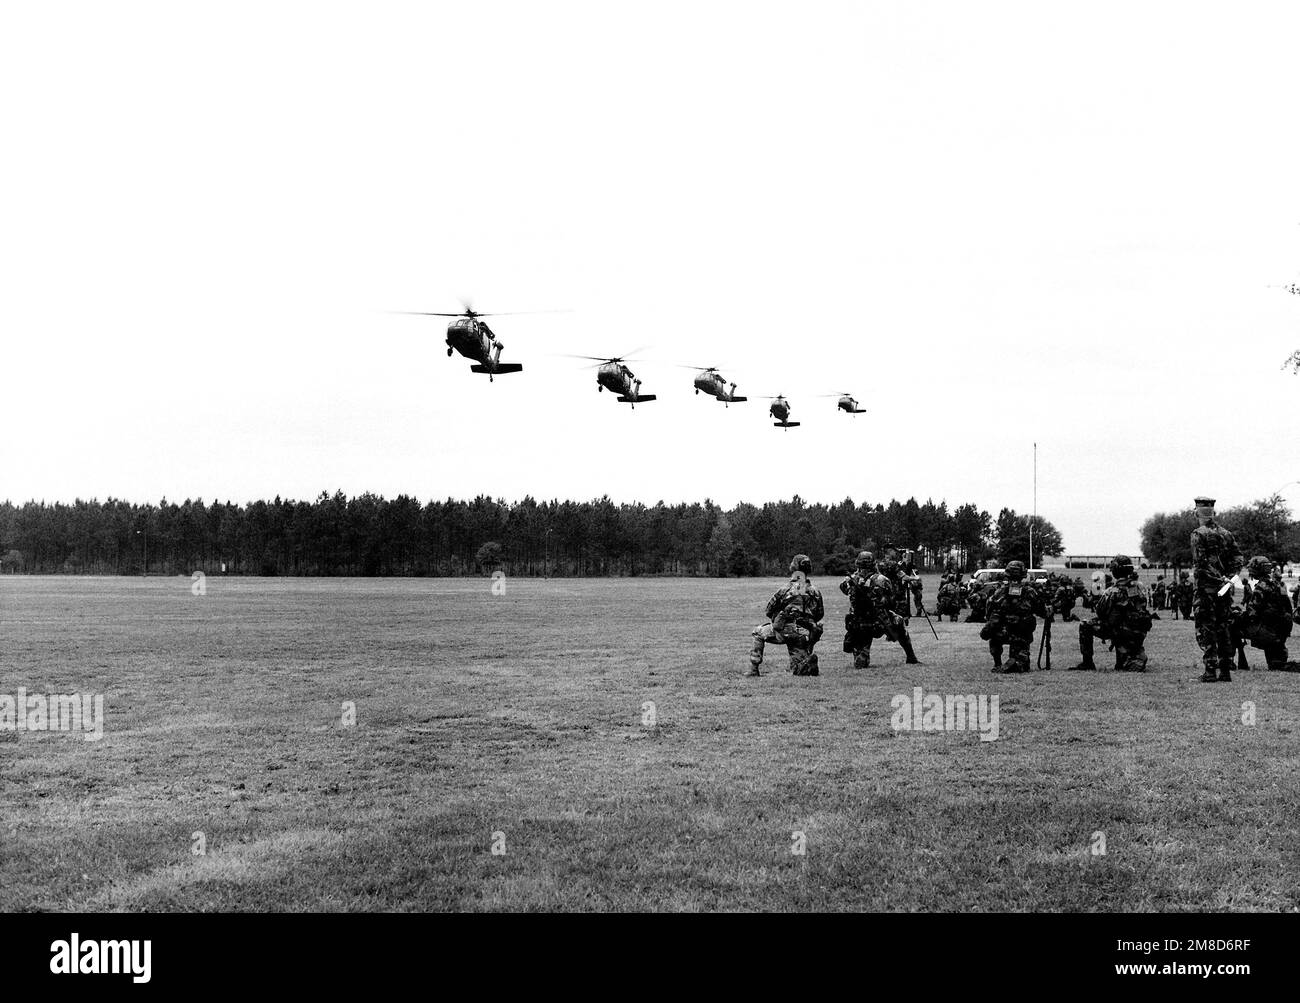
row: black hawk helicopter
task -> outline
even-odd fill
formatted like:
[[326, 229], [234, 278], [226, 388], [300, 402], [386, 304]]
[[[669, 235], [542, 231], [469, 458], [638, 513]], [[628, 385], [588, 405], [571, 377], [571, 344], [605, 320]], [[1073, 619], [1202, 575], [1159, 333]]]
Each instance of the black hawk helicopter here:
[[[480, 314], [467, 305], [462, 313], [395, 311], [402, 314], [410, 315], [454, 318], [448, 326], [445, 339], [449, 358], [455, 351], [477, 363], [470, 367], [471, 372], [489, 375], [489, 381], [493, 383], [495, 375], [519, 372], [523, 369], [522, 364], [500, 362], [500, 358], [504, 345], [481, 317], [513, 315], [505, 313]], [[534, 312], [556, 312], [552, 311], [529, 311]]]
[[728, 390], [728, 382], [715, 367], [682, 366], [688, 368], [699, 370], [693, 381], [694, 388], [697, 395], [702, 391], [727, 405], [730, 403], [747, 401], [748, 397], [735, 395], [735, 390], [737, 385], [734, 381], [730, 382]]
[[774, 397], [763, 397], [772, 401], [769, 410], [770, 417], [775, 418], [774, 427], [788, 428], [793, 427], [799, 427], [800, 422], [790, 422], [788, 419], [792, 409], [787, 400], [781, 394]]
[[636, 404], [657, 400], [657, 395], [640, 393], [641, 381], [624, 362], [627, 356], [604, 358], [577, 355], [568, 357], [594, 360], [598, 365], [588, 368], [597, 368], [598, 391], [609, 390], [617, 395], [617, 401], [631, 404], [634, 410]]
[[817, 395], [823, 398], [838, 397], [837, 408], [851, 414], [857, 414], [866, 413], [866, 409], [859, 408], [857, 401], [848, 393], [842, 394], [833, 394]]

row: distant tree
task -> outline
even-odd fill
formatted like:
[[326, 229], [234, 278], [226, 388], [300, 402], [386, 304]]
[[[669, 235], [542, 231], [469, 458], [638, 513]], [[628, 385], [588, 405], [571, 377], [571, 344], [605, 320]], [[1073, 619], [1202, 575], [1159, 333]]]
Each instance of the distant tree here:
[[9, 549], [0, 559], [0, 571], [11, 573], [18, 571], [23, 566], [23, 556], [17, 549]]
[[1014, 510], [1003, 508], [999, 514], [996, 525], [997, 541], [997, 555], [1003, 566], [1012, 559], [1030, 563], [1030, 530], [1033, 529], [1033, 561], [1039, 563], [1042, 556], [1059, 556], [1064, 549], [1061, 533], [1045, 518], [1017, 514]]
[[498, 567], [501, 563], [503, 551], [502, 545], [494, 541], [490, 541], [483, 544], [475, 554], [475, 563], [482, 569], [490, 571]]
[[1191, 567], [1190, 538], [1198, 523], [1194, 511], [1188, 510], [1174, 513], [1157, 513], [1145, 521], [1141, 528], [1142, 555], [1152, 564], [1182, 567]]
[[707, 558], [710, 571], [715, 576], [724, 577], [728, 574], [730, 559], [734, 546], [730, 522], [725, 513], [720, 513], [711, 534], [707, 548]]

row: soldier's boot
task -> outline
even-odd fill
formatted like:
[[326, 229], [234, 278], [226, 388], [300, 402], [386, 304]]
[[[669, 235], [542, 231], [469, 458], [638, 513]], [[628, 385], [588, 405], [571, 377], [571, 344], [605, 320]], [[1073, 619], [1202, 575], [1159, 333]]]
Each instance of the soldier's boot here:
[[1217, 681], [1222, 682], [1232, 682], [1231, 671], [1233, 664], [1231, 658], [1220, 662], [1219, 672]]
[[905, 634], [901, 639], [900, 643], [906, 656], [906, 664], [919, 664], [919, 660], [916, 656], [912, 645], [910, 637]]
[[1002, 656], [1003, 650], [1003, 645], [994, 641], [988, 641], [989, 649], [994, 661], [992, 672], [997, 673], [1003, 673], [1003, 668]]
[[1080, 664], [1071, 667], [1072, 670], [1085, 671], [1097, 671], [1093, 656], [1093, 635], [1081, 625], [1079, 635], [1079, 644], [1082, 660]]
[[870, 667], [870, 648], [861, 648], [854, 651], [854, 669], [865, 669]]
[[753, 647], [749, 656], [749, 670], [743, 674], [746, 677], [756, 677], [761, 675], [759, 668], [763, 660], [764, 648], [764, 641], [756, 629], [754, 633]]

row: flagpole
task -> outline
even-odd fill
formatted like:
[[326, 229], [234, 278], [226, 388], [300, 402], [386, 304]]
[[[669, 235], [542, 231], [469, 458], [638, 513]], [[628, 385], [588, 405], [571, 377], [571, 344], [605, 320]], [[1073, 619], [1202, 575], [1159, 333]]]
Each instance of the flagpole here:
[[1037, 516], [1037, 445], [1035, 441], [1033, 445], [1033, 517], [1032, 515], [1029, 536], [1029, 561], [1030, 569], [1034, 568], [1033, 559], [1033, 544], [1034, 528], [1036, 524]]

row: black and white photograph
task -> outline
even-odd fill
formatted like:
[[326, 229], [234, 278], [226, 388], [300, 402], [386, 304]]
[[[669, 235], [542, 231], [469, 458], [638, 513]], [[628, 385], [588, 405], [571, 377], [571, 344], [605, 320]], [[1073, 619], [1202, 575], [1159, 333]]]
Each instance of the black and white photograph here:
[[911, 934], [875, 945], [902, 958], [979, 914], [984, 937], [1031, 937], [1061, 983], [1153, 976], [1252, 986], [1300, 923], [1300, 235], [1300, 6], [1290, 3], [817, 0], [794, 2], [80, 2], [0, 7], [0, 881], [0, 920], [40, 934], [8, 960], [68, 988], [200, 985], [161, 938], [205, 923], [197, 954], [261, 950], [262, 931], [326, 937], [453, 935], [468, 914], [644, 914], [669, 937], [669, 914], [826, 914], [826, 926], [907, 917]]

